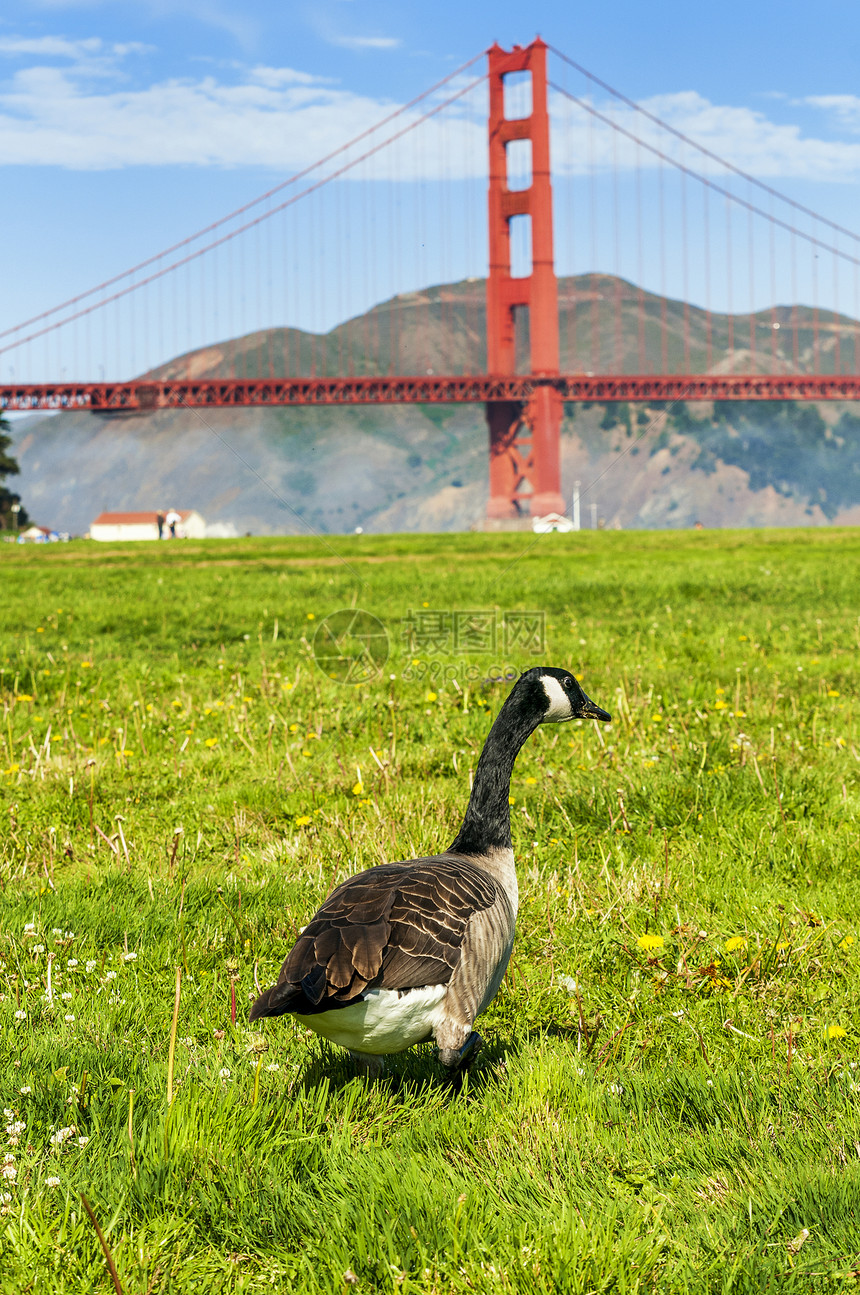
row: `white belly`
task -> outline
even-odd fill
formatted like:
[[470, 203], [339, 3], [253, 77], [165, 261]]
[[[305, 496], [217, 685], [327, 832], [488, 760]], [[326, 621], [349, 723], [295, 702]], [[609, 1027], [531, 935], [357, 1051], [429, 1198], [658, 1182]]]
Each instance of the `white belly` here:
[[436, 1026], [444, 1015], [444, 1002], [448, 989], [448, 985], [435, 985], [404, 991], [377, 989], [370, 991], [360, 1000], [347, 1007], [306, 1016], [294, 1014], [297, 1021], [333, 1042], [352, 1051], [374, 1055], [381, 1055], [398, 1052], [433, 1036]]

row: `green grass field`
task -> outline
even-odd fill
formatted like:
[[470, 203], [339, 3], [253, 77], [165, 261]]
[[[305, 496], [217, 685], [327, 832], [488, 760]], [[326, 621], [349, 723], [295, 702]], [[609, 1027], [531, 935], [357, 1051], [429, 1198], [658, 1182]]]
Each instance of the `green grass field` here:
[[[0, 1291], [111, 1292], [113, 1279], [79, 1193], [88, 1197], [127, 1295], [174, 1292], [837, 1291], [860, 1282], [860, 894], [858, 890], [860, 533], [809, 531], [352, 538], [0, 549], [0, 1097]], [[354, 1078], [348, 1058], [283, 1018], [248, 1031], [248, 1000], [273, 979], [296, 933], [336, 881], [371, 864], [444, 849], [459, 823], [479, 749], [507, 687], [497, 676], [538, 663], [568, 666], [615, 722], [539, 729], [518, 758], [511, 795], [522, 899], [513, 966], [480, 1027], [487, 1043], [459, 1100], [449, 1096], [429, 1045], [393, 1059], [377, 1084]], [[313, 661], [313, 633], [332, 611], [358, 606], [385, 622], [392, 650], [380, 675], [365, 683], [333, 681]], [[431, 612], [494, 611], [497, 640], [462, 643]], [[536, 657], [510, 639], [530, 624], [526, 612], [544, 613], [546, 649]], [[178, 975], [180, 994], [175, 1050], [170, 1039]]]

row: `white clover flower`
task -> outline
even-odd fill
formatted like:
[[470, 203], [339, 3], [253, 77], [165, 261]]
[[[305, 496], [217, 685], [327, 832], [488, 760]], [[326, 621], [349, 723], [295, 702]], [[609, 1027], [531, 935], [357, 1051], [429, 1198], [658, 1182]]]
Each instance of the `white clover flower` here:
[[5, 1107], [3, 1113], [5, 1118], [10, 1120], [15, 1118], [15, 1111]]
[[577, 990], [577, 983], [573, 977], [566, 975], [562, 975], [558, 977], [558, 984], [571, 995], [575, 994]]
[[128, 952], [123, 954], [123, 961], [126, 963], [134, 961], [137, 959], [137, 952]]
[[31, 922], [24, 925], [24, 934], [30, 934], [35, 933], [35, 923]]
[[65, 939], [72, 940], [76, 938], [75, 933], [68, 929], [65, 933]]
[[97, 960], [92, 960], [86, 961], [85, 969], [87, 973], [91, 973], [97, 965]]
[[32, 1087], [28, 1085], [24, 1085], [19, 1090], [20, 1095], [28, 1095], [32, 1094]]
[[10, 1182], [14, 1182], [17, 1177], [17, 1169], [13, 1162], [5, 1162], [0, 1168], [0, 1177]]
[[22, 1009], [20, 1009], [15, 1012], [15, 1019], [20, 1021], [26, 1019], [27, 1013]]
[[55, 1176], [50, 1176], [45, 1179], [46, 1186], [53, 1188], [60, 1186], [60, 1179]]
[[231, 1077], [231, 1071], [227, 1068], [221, 1068], [218, 1073], [219, 1079], [224, 1080], [229, 1080]]
[[52, 935], [62, 937], [63, 933], [62, 928], [52, 928]]
[[63, 1001], [70, 1001], [73, 996], [71, 992], [65, 991], [60, 996]]
[[0, 1204], [5, 1205], [9, 1204], [11, 1202], [12, 1198], [11, 1194], [7, 1192], [0, 1192]]
[[88, 1136], [83, 1136], [78, 1138], [78, 1147], [85, 1147], [90, 1140]]
[[64, 1018], [65, 1022], [70, 1023], [75, 1023], [75, 1016], [72, 1014], [65, 1014]]
[[78, 967], [78, 959], [69, 959], [66, 966], [70, 969]]
[[278, 1072], [280, 1068], [279, 1064], [274, 1062], [267, 1064], [265, 1068], [267, 1072]]
[[105, 975], [105, 981], [111, 981], [117, 978], [117, 972], [113, 970], [108, 970]]
[[32, 946], [32, 952], [35, 954], [39, 954], [45, 952], [45, 946], [42, 944], [37, 944]]
[[77, 1130], [75, 1126], [69, 1126], [60, 1129], [51, 1136], [50, 1140], [50, 1144], [54, 1146], [61, 1146], [72, 1137], [76, 1134]]

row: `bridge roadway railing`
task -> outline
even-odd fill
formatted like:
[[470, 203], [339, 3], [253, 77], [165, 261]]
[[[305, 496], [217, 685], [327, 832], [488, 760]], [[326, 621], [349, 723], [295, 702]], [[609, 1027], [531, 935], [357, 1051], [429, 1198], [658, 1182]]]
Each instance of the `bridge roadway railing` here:
[[568, 402], [751, 400], [860, 400], [860, 375], [758, 374], [616, 375], [569, 374], [550, 376], [532, 374], [508, 376], [373, 376], [344, 378], [210, 379], [81, 383], [0, 384], [0, 411], [85, 411], [97, 413], [143, 413], [166, 409], [214, 407], [243, 407], [338, 406], [408, 403], [490, 403], [498, 401], [526, 401], [540, 386], [552, 386]]

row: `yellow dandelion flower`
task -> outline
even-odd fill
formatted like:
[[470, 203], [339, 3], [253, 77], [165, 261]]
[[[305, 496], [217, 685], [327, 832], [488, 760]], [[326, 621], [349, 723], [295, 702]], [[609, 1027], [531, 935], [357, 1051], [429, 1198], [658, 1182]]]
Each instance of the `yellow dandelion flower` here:
[[854, 938], [852, 935], [848, 935], [839, 942], [838, 947], [843, 950], [847, 950], [854, 944]]
[[39, 633], [45, 633], [44, 628], [40, 626], [41, 627], [37, 627], [36, 632]]
[[311, 757], [311, 751], [307, 748], [303, 748], [300, 754], [304, 757]]
[[218, 743], [218, 739], [214, 737], [210, 737], [205, 740], [205, 745], [210, 748], [214, 747]]
[[847, 1036], [847, 1030], [839, 1024], [832, 1024], [827, 1027], [827, 1036], [829, 1040], [840, 1039]]
[[746, 937], [740, 936], [735, 936], [726, 941], [724, 945], [724, 950], [729, 953], [733, 952], [742, 947], [746, 944]]
[[829, 689], [827, 693], [827, 697], [839, 697], [840, 695], [839, 691], [833, 689]]
[[363, 795], [364, 790], [362, 782], [356, 782], [352, 788], [352, 794], [357, 797]]
[[727, 709], [727, 703], [719, 698], [714, 704], [714, 709], [718, 710]]
[[425, 695], [425, 702], [431, 703], [437, 700], [437, 694], [432, 691], [428, 691]]
[[665, 942], [663, 936], [653, 933], [645, 933], [637, 939], [637, 947], [642, 950], [648, 952], [661, 950], [664, 946]]
[[514, 805], [516, 802], [516, 798], [514, 797], [509, 796], [508, 801], [509, 799], [509, 805]]
[[291, 724], [289, 727], [289, 731], [292, 733], [298, 732], [298, 724]]
[[32, 695], [26, 694], [17, 694], [15, 700], [18, 702], [32, 702], [34, 699]]
[[315, 614], [313, 613], [307, 613], [307, 619], [312, 622], [315, 618]]
[[749, 641], [748, 640], [748, 636], [744, 634], [740, 635], [738, 641], [743, 642]]
[[790, 948], [790, 942], [786, 941], [782, 941], [776, 944], [776, 951], [782, 951], [786, 950]]
[[93, 661], [85, 660], [80, 663], [81, 668], [84, 669], [93, 668]]
[[536, 785], [537, 779], [533, 776], [528, 776], [525, 780], [526, 785]]
[[311, 817], [308, 815], [303, 815], [296, 818], [295, 823], [296, 826], [301, 827], [305, 826], [311, 823]]

